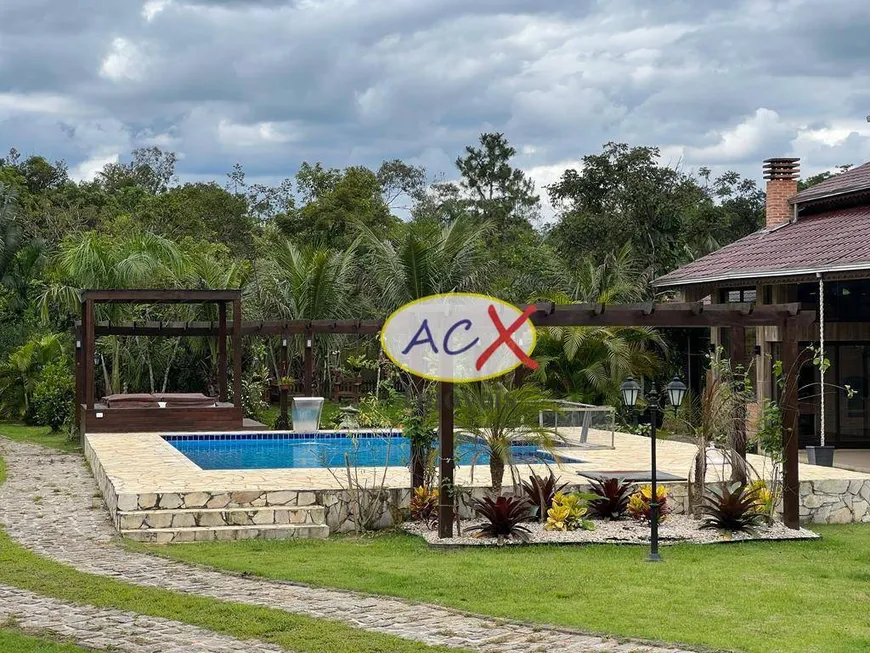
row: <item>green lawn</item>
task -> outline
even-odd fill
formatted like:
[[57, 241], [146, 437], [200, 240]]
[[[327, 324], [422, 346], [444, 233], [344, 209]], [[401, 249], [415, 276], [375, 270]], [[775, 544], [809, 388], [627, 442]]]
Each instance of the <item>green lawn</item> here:
[[333, 537], [328, 541], [207, 543], [149, 548], [160, 554], [230, 570], [324, 586], [352, 589], [434, 602], [484, 614], [658, 640], [758, 652], [785, 651], [870, 652], [870, 524], [820, 527], [825, 540], [813, 542], [666, 547], [662, 565], [644, 563], [644, 548], [623, 546], [432, 550], [415, 538], [396, 533], [364, 538]]
[[16, 441], [29, 442], [64, 451], [80, 451], [79, 443], [69, 441], [65, 432], [51, 432], [50, 427], [38, 426], [29, 426], [8, 422], [0, 422], [0, 434]]
[[61, 643], [41, 637], [35, 637], [23, 634], [15, 630], [7, 629], [0, 623], [0, 650], [4, 653], [85, 653], [94, 649], [86, 649], [70, 644]]
[[[254, 638], [274, 643], [300, 653], [413, 653], [422, 651], [436, 653], [455, 653], [454, 649], [432, 647], [388, 635], [363, 631], [337, 622], [290, 614], [280, 610], [240, 604], [123, 583], [111, 578], [87, 574], [37, 555], [16, 544], [0, 530], [0, 584], [5, 584], [71, 602], [132, 611], [137, 613], [177, 620], [243, 639]], [[5, 475], [5, 466], [0, 458], [0, 483]], [[22, 651], [42, 651], [38, 647]], [[7, 653], [7, 649], [0, 645], [0, 652]], [[47, 652], [66, 650], [47, 648]]]

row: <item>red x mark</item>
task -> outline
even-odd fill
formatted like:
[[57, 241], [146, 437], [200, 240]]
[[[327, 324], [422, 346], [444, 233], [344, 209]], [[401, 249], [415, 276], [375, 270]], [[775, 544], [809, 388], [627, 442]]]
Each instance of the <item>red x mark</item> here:
[[504, 342], [522, 362], [531, 369], [537, 369], [538, 363], [529, 357], [510, 336], [519, 329], [536, 309], [534, 305], [528, 307], [509, 327], [505, 328], [494, 306], [490, 305], [488, 309], [488, 313], [500, 336], [479, 356], [476, 362], [476, 370], [480, 370], [492, 355]]

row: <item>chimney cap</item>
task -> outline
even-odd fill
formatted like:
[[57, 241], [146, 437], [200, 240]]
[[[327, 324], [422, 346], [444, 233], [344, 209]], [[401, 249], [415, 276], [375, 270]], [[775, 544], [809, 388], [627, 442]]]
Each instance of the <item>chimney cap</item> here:
[[800, 170], [799, 163], [800, 159], [797, 157], [781, 157], [765, 159], [763, 167], [764, 177], [767, 180], [796, 180], [799, 176]]

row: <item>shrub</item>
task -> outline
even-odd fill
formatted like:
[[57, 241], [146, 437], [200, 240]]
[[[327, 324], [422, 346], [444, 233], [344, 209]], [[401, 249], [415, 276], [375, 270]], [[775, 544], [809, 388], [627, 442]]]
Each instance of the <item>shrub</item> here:
[[759, 511], [759, 489], [740, 483], [733, 483], [718, 489], [712, 489], [704, 499], [701, 511], [704, 516], [700, 529], [714, 529], [727, 532], [743, 532], [751, 534], [755, 533], [764, 520], [764, 514]]
[[553, 496], [552, 506], [548, 511], [548, 516], [545, 529], [550, 530], [570, 531], [579, 529], [594, 530], [594, 525], [590, 520], [585, 518], [588, 511], [586, 503], [587, 495], [582, 495], [578, 493], [568, 494], [558, 492]]
[[430, 528], [437, 524], [438, 514], [439, 490], [436, 488], [430, 488], [425, 486], [421, 486], [414, 489], [414, 494], [411, 499], [409, 509], [411, 520], [423, 522]]
[[522, 488], [530, 502], [534, 506], [533, 513], [540, 521], [543, 521], [548, 509], [551, 505], [555, 494], [562, 491], [567, 485], [567, 483], [563, 484], [557, 486], [557, 479], [551, 470], [547, 478], [542, 477], [533, 473], [530, 477], [528, 481], [521, 481]]
[[755, 510], [765, 516], [766, 519], [769, 523], [772, 519], [774, 510], [774, 494], [769, 488], [765, 480], [760, 479], [750, 483], [750, 489], [756, 493]]
[[[642, 487], [638, 492], [631, 495], [628, 504], [628, 514], [637, 520], [650, 521], [651, 511], [650, 505], [652, 496], [652, 490], [650, 485]], [[662, 486], [657, 486], [657, 496], [659, 507], [659, 522], [664, 521], [665, 517], [670, 513], [670, 507], [668, 503], [667, 489]]]
[[57, 432], [73, 418], [75, 406], [75, 382], [73, 372], [67, 360], [62, 359], [47, 364], [42, 370], [39, 381], [34, 390], [32, 408], [35, 422], [40, 425], [49, 426], [53, 432]]
[[488, 521], [484, 524], [471, 527], [468, 531], [477, 531], [476, 537], [498, 537], [498, 544], [502, 544], [505, 539], [517, 539], [527, 541], [532, 532], [520, 523], [529, 518], [531, 511], [531, 506], [526, 498], [521, 499], [512, 497], [498, 496], [494, 501], [488, 497], [474, 501], [473, 506], [476, 513]]

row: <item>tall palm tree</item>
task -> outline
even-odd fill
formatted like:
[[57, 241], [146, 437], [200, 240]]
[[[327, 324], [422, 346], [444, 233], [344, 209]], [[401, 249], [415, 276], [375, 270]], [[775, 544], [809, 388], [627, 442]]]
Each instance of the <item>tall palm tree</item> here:
[[[364, 227], [360, 228], [368, 251], [367, 277], [376, 291], [376, 301], [384, 315], [404, 304], [433, 294], [478, 289], [484, 284], [491, 259], [485, 248], [485, 238], [491, 227], [490, 223], [475, 221], [465, 215], [444, 226], [424, 220], [407, 223], [397, 240], [380, 239]], [[412, 487], [423, 485], [426, 451], [414, 446], [411, 453], [412, 465]], [[425, 379], [413, 376], [410, 385], [416, 395], [417, 415], [422, 418], [424, 412]]]
[[519, 386], [509, 386], [499, 380], [472, 384], [464, 384], [459, 387], [455, 423], [468, 434], [482, 442], [489, 455], [489, 465], [491, 476], [491, 489], [497, 495], [501, 494], [505, 468], [512, 463], [512, 445], [516, 443], [534, 444], [547, 450], [553, 450], [558, 437], [553, 430], [539, 425], [539, 411], [544, 410], [556, 410], [557, 406], [548, 393], [532, 383]]
[[[141, 288], [175, 286], [177, 279], [183, 277], [187, 263], [182, 251], [174, 241], [149, 232], [139, 232], [118, 238], [91, 231], [76, 234], [63, 241], [51, 263], [49, 274], [50, 281], [39, 300], [42, 317], [47, 320], [53, 311], [76, 316], [80, 311], [79, 289], [99, 288]], [[107, 393], [122, 390], [121, 363], [121, 338], [109, 335], [100, 341], [100, 349], [109, 352], [110, 366], [103, 365]], [[106, 303], [97, 305], [97, 319], [120, 321], [132, 315], [135, 308], [127, 304]]]
[[[270, 244], [265, 258], [257, 262], [255, 285], [254, 302], [260, 312], [273, 318], [307, 320], [351, 317], [358, 314], [355, 309], [355, 297], [357, 270], [357, 243], [342, 251], [308, 245], [300, 246], [285, 238], [275, 238]], [[335, 348], [335, 336], [317, 338], [314, 343], [314, 361], [316, 370], [320, 361], [326, 367], [329, 360], [329, 352]], [[269, 349], [274, 363], [276, 346]], [[274, 369], [281, 374], [286, 374], [285, 370], [278, 370], [275, 362]]]
[[364, 242], [369, 250], [368, 263], [368, 276], [377, 288], [380, 307], [388, 311], [394, 310], [405, 303], [433, 294], [478, 289], [483, 285], [491, 260], [485, 248], [485, 237], [491, 230], [491, 224], [463, 216], [444, 226], [425, 220], [408, 223], [396, 240], [380, 239], [369, 230], [362, 228]]
[[348, 317], [351, 311], [356, 267], [356, 246], [343, 251], [307, 246], [298, 246], [287, 239], [270, 249], [258, 272], [258, 282], [262, 291], [261, 303], [266, 314], [286, 319], [319, 319]]
[[[540, 365], [534, 375], [537, 380], [566, 396], [592, 402], [615, 402], [619, 400], [619, 385], [628, 376], [644, 377], [653, 374], [659, 369], [666, 344], [657, 330], [644, 327], [550, 327], [542, 330], [536, 357]], [[630, 247], [626, 246], [598, 264], [588, 260], [582, 262], [567, 281], [565, 290], [539, 293], [533, 300], [544, 299], [560, 304], [580, 303], [628, 303], [642, 301], [648, 294], [649, 273], [636, 265]]]

